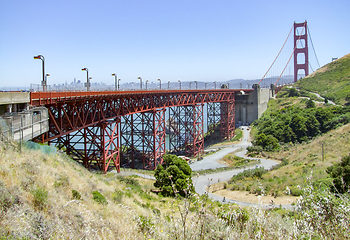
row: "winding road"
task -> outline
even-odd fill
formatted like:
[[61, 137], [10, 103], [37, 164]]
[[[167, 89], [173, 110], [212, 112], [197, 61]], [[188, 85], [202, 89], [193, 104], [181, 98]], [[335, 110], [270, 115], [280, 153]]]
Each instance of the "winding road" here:
[[[263, 167], [266, 169], [270, 169], [274, 166], [279, 162], [272, 160], [260, 158], [254, 158], [246, 157], [245, 155], [247, 151], [246, 148], [252, 144], [248, 140], [249, 136], [249, 132], [248, 127], [242, 127], [243, 131], [243, 138], [241, 142], [237, 144], [233, 145], [227, 145], [222, 149], [218, 151], [214, 154], [204, 157], [203, 160], [194, 163], [189, 166], [195, 171], [207, 169], [213, 169], [222, 167], [226, 166], [217, 161], [229, 153], [237, 151], [239, 148], [241, 151], [237, 152], [236, 156], [242, 157], [247, 159], [251, 159], [260, 160], [260, 163], [256, 165], [240, 169], [236, 169], [228, 171], [215, 173], [204, 175], [200, 175], [192, 178], [195, 188], [196, 192], [201, 195], [206, 193], [212, 199], [218, 201], [223, 201], [222, 197], [208, 192], [206, 190], [207, 187], [212, 184], [217, 182], [219, 178], [221, 182], [222, 181], [228, 181], [232, 176], [244, 171], [244, 170], [251, 169], [258, 167]], [[252, 206], [268, 208], [268, 205], [264, 205], [238, 201], [231, 199], [226, 198], [226, 202], [234, 203], [238, 204], [242, 206]], [[288, 204], [282, 204], [282, 207], [290, 209], [292, 205]]]

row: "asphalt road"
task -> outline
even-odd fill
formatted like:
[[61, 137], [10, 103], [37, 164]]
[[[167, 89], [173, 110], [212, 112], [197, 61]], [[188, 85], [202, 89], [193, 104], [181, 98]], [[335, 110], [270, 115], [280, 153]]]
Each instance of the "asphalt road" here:
[[[260, 163], [256, 165], [244, 168], [221, 172], [197, 176], [192, 178], [195, 188], [196, 192], [201, 195], [206, 193], [212, 199], [218, 201], [222, 201], [223, 197], [207, 192], [206, 189], [208, 186], [219, 181], [228, 181], [232, 176], [242, 172], [247, 169], [252, 169], [258, 167], [263, 167], [266, 169], [270, 169], [274, 166], [279, 162], [272, 160], [260, 158], [250, 158], [245, 156], [246, 151], [247, 152], [246, 148], [252, 144], [248, 140], [249, 136], [249, 132], [248, 127], [243, 127], [243, 137], [242, 142], [234, 145], [228, 145], [220, 147], [223, 148], [214, 154], [208, 156], [204, 158], [200, 161], [198, 161], [190, 165], [191, 169], [195, 171], [207, 169], [213, 169], [226, 166], [217, 162], [217, 161], [227, 154], [235, 151], [241, 148], [241, 151], [237, 152], [235, 156], [243, 157], [247, 159], [259, 159]], [[252, 204], [254, 203], [241, 202], [226, 198], [226, 202], [234, 203], [238, 204], [242, 206], [255, 206], [259, 207], [268, 208], [270, 205]], [[281, 206], [290, 209], [292, 205], [286, 204]]]

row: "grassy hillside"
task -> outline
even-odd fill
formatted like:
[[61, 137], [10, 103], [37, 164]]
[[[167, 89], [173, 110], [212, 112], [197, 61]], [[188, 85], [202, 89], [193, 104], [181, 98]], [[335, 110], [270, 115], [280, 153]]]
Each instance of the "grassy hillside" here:
[[346, 103], [345, 97], [350, 95], [350, 54], [343, 57], [324, 66], [308, 76], [300, 80], [296, 84], [296, 86], [304, 90], [318, 93], [322, 96], [327, 98], [333, 101], [338, 104], [342, 104]]
[[[344, 239], [350, 235], [350, 220], [349, 216], [350, 202], [348, 197], [340, 200], [329, 193], [313, 193], [310, 187], [306, 187], [304, 198], [297, 206], [297, 211], [291, 212], [277, 208], [270, 210], [263, 210], [259, 208], [242, 208], [232, 204], [224, 204], [210, 201], [204, 196], [200, 197], [195, 195], [188, 199], [162, 197], [151, 192], [153, 181], [133, 176], [127, 177], [115, 173], [101, 174], [97, 172], [90, 172], [63, 154], [45, 154], [37, 150], [19, 149], [18, 144], [5, 144], [0, 142], [0, 239], [188, 239], [280, 239], [317, 238]], [[328, 209], [328, 204], [332, 202], [332, 208]], [[328, 200], [320, 202], [320, 198]]]
[[[291, 194], [297, 196], [303, 193], [301, 190], [311, 183], [313, 187], [323, 190], [327, 188], [327, 185], [331, 184], [331, 180], [325, 170], [330, 166], [340, 161], [342, 157], [350, 154], [350, 123], [344, 126], [317, 137], [311, 141], [300, 144], [290, 144], [284, 145], [280, 151], [274, 152], [264, 152], [263, 157], [280, 160], [282, 164], [274, 169], [265, 173], [258, 179], [254, 176], [244, 178], [241, 180], [234, 180], [226, 187], [233, 190], [239, 190], [251, 192], [253, 194], [260, 193], [262, 189], [267, 195], [276, 196]], [[323, 156], [322, 153], [322, 144], [323, 146]], [[292, 190], [289, 194], [288, 189]]]

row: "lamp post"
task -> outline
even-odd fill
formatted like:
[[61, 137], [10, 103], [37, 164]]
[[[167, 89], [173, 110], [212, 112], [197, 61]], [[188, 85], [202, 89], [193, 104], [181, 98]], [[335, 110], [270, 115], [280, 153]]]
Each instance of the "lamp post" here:
[[207, 89], [207, 81], [205, 84], [205, 89]]
[[148, 78], [146, 81], [146, 91], [147, 89]]
[[87, 73], [87, 83], [86, 81], [85, 85], [87, 89], [87, 91], [90, 91], [90, 86], [91, 86], [89, 77], [88, 72], [88, 68], [83, 68], [82, 71], [86, 71]]
[[216, 81], [214, 81], [215, 88], [216, 90]]
[[120, 83], [121, 79], [118, 79], [118, 91], [120, 88]]
[[170, 88], [170, 81], [168, 81], [168, 91]]
[[240, 83], [240, 89], [242, 89], [242, 83]]
[[47, 92], [47, 80], [50, 75], [51, 74], [46, 74], [45, 77], [45, 85], [46, 89], [45, 89]]
[[140, 80], [140, 88], [142, 91], [142, 78], [140, 77], [137, 78]]
[[178, 80], [180, 88], [181, 91], [181, 82], [182, 81]]
[[44, 68], [45, 63], [44, 65], [45, 60], [44, 56], [40, 55], [36, 55], [38, 56], [34, 56], [34, 59], [38, 59], [42, 60], [42, 74], [43, 78], [41, 84], [43, 87], [43, 91], [46, 91], [47, 83], [45, 77], [45, 66]]
[[189, 82], [189, 88], [191, 91], [191, 86], [192, 82]]
[[195, 81], [196, 91], [197, 89], [197, 81]]
[[115, 91], [116, 91], [120, 88], [116, 85], [118, 85], [117, 80], [117, 74], [114, 73], [110, 75], [114, 76], [115, 82]]
[[159, 83], [159, 88], [161, 91], [161, 79], [158, 79]]

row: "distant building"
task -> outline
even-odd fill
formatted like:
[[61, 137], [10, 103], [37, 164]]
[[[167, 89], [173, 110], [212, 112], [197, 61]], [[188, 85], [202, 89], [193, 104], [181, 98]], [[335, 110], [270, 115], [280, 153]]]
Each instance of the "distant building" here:
[[339, 58], [332, 58], [332, 61], [334, 61], [338, 59]]

